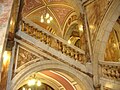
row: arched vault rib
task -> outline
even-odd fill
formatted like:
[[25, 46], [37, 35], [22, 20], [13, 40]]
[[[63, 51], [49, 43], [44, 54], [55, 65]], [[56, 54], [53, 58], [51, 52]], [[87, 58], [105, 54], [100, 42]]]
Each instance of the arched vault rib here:
[[114, 25], [116, 21], [120, 14], [120, 1], [119, 0], [115, 0], [113, 4], [106, 14], [103, 20], [99, 29], [99, 32], [98, 32], [94, 46], [94, 53], [95, 55], [98, 54], [97, 57], [95, 56], [97, 58], [99, 58], [99, 60], [104, 60], [104, 55], [106, 46], [110, 33], [111, 32]]
[[111, 6], [108, 10], [100, 26], [99, 31], [97, 34], [97, 36], [95, 40], [95, 42], [93, 48], [93, 68], [95, 68], [97, 69], [94, 69], [93, 73], [94, 75], [94, 83], [95, 87], [98, 87], [99, 85], [99, 77], [98, 72], [99, 74], [98, 69], [98, 67], [99, 61], [103, 61], [104, 60], [104, 56], [107, 42], [111, 31], [112, 31], [112, 29], [116, 21], [120, 14], [120, 1], [118, 0], [114, 0]]
[[31, 64], [33, 65], [30, 65], [22, 70], [14, 77], [12, 81], [11, 88], [10, 90], [16, 90], [19, 85], [25, 78], [26, 77], [30, 75], [35, 72], [46, 70], [57, 70], [65, 73], [74, 78], [74, 80], [75, 80], [79, 83], [83, 90], [94, 90], [93, 86], [91, 82], [92, 82], [92, 79], [90, 78], [86, 75], [66, 65], [57, 61], [51, 61], [47, 60], [47, 61], [45, 60], [43, 61], [38, 62]]

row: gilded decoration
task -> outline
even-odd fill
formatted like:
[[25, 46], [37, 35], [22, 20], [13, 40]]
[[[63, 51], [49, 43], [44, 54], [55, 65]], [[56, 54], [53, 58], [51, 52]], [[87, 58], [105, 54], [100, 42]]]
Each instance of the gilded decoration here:
[[[23, 10], [23, 17], [24, 17], [32, 21], [37, 24], [46, 29], [48, 26], [52, 28], [52, 30], [54, 30], [57, 35], [61, 37], [63, 36], [64, 30], [63, 31], [65, 24], [65, 22], [70, 15], [74, 12], [75, 12], [75, 10], [71, 4], [70, 6], [70, 2], [68, 2], [65, 0], [25, 0], [25, 4]], [[47, 13], [45, 12], [49, 13], [50, 16], [52, 16], [53, 20], [50, 24], [46, 23], [47, 22], [41, 23], [40, 20], [40, 16], [45, 13]]]
[[86, 6], [86, 10], [88, 19], [89, 26], [91, 31], [90, 30], [91, 34], [92, 37], [91, 38], [94, 43], [94, 41], [98, 31], [95, 30], [98, 30], [100, 24], [104, 16], [111, 5], [113, 1], [114, 0], [94, 0], [94, 1]]
[[69, 14], [73, 12], [73, 10], [68, 7], [62, 6], [53, 6], [52, 8], [54, 13], [55, 13], [56, 18], [57, 17], [60, 24], [61, 25], [62, 25], [67, 15], [71, 15]]
[[66, 37], [66, 35], [70, 27], [73, 23], [74, 21], [76, 23], [78, 19], [77, 15], [73, 14], [75, 15], [73, 15], [70, 17], [69, 18], [65, 25], [64, 29], [63, 36]]
[[50, 46], [50, 47], [55, 49], [56, 50], [60, 51], [62, 53], [71, 57], [71, 58], [75, 58], [74, 59], [79, 61], [83, 63], [83, 62], [86, 63], [85, 59], [84, 58], [84, 54], [82, 50], [76, 47], [70, 45], [61, 38], [55, 37], [57, 36], [52, 35], [48, 32], [45, 32], [44, 30], [37, 28], [39, 27], [36, 28], [32, 26], [29, 25], [30, 21], [29, 23], [26, 23], [24, 20], [22, 23], [22, 32], [26, 33], [27, 34], [41, 42], [45, 44]]
[[25, 0], [25, 4], [23, 10], [23, 15], [25, 15], [29, 14], [29, 13], [37, 8], [38, 8], [44, 5], [43, 1], [41, 0]]
[[110, 34], [108, 42], [106, 47], [105, 60], [106, 61], [108, 61], [119, 62], [120, 56], [120, 52], [118, 40], [116, 36], [115, 30], [113, 30]]
[[18, 50], [18, 56], [17, 63], [17, 67], [19, 67], [24, 64], [35, 59], [40, 58], [31, 52], [21, 47], [19, 47]]
[[115, 80], [120, 81], [120, 64], [119, 63], [111, 62], [107, 62], [103, 61], [105, 62], [100, 62], [101, 70], [101, 76], [105, 78]]
[[59, 3], [61, 2], [64, 3], [62, 2], [66, 3], [66, 1], [64, 0], [46, 0], [47, 2], [52, 3]]

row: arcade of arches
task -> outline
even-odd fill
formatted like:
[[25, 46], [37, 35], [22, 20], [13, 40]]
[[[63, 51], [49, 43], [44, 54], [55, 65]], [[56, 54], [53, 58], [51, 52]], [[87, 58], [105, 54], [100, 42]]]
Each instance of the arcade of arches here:
[[0, 90], [120, 90], [120, 0], [0, 0]]

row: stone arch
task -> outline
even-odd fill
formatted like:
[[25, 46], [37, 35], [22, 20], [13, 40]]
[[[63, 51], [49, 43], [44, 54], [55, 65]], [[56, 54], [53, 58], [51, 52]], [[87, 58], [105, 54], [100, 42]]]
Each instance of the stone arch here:
[[70, 26], [64, 35], [64, 39], [67, 40], [69, 40], [70, 36], [71, 36], [73, 31], [75, 31], [71, 28], [73, 28], [79, 23], [75, 22], [77, 23], [74, 23], [71, 25]]
[[18, 73], [16, 75], [12, 80], [11, 85], [11, 89], [9, 90], [16, 90], [18, 86], [25, 78], [26, 77], [30, 75], [35, 72], [46, 70], [57, 70], [67, 74], [68, 75], [75, 79], [83, 89], [84, 90], [94, 90], [93, 86], [92, 79], [85, 74], [84, 74], [81, 72], [67, 65], [57, 61], [47, 60], [42, 60], [44, 61], [40, 61], [32, 64], [28, 66], [22, 70]]
[[111, 32], [114, 25], [116, 21], [120, 14], [120, 1], [119, 0], [115, 0], [115, 2], [114, 0], [111, 6], [108, 10], [105, 16], [104, 17], [104, 18], [100, 26], [99, 31], [97, 35], [96, 40], [95, 42], [93, 52], [94, 50], [94, 60], [99, 60], [97, 59], [102, 60], [104, 60], [104, 57], [106, 46], [110, 33]]

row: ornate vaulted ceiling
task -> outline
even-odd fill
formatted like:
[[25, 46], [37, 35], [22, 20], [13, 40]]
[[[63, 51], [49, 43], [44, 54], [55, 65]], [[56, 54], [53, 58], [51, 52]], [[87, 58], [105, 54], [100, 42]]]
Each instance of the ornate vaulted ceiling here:
[[[99, 25], [100, 27], [101, 22], [103, 19], [109, 8], [114, 0], [91, 0], [92, 1], [91, 2], [86, 4], [86, 9], [88, 20], [89, 25], [91, 34], [91, 38], [94, 43], [94, 41], [95, 39], [98, 31]], [[89, 1], [91, 1], [89, 0], [87, 0]]]
[[[39, 25], [44, 28], [50, 32], [59, 36], [67, 40], [71, 38], [69, 37], [67, 37], [67, 35], [71, 36], [73, 34], [69, 33], [72, 32], [71, 27], [72, 26], [78, 25], [78, 19], [80, 16], [81, 9], [80, 6], [79, 0], [25, 0], [25, 3], [23, 11], [23, 16], [26, 18], [31, 20], [35, 23]], [[113, 1], [114, 0], [94, 0], [89, 2], [89, 0], [82, 0], [84, 1], [80, 1], [86, 6], [86, 11], [88, 19], [89, 26], [90, 28], [91, 38], [94, 43], [94, 41], [98, 31], [99, 26], [102, 20], [110, 6]], [[48, 13], [53, 17], [53, 21], [52, 22], [48, 24], [49, 23], [41, 23], [40, 20], [41, 15], [46, 12]], [[46, 8], [47, 5], [47, 10]], [[78, 34], [78, 31], [77, 32]]]
[[[69, 18], [73, 16], [74, 15], [76, 15], [74, 7], [70, 4], [70, 1], [64, 0], [25, 0], [25, 3], [23, 11], [23, 16], [28, 19], [32, 20], [32, 21], [46, 29], [51, 32], [58, 35], [59, 36], [63, 36], [66, 25], [67, 21], [68, 23]], [[53, 21], [52, 22], [48, 24], [49, 23], [42, 23], [40, 22], [40, 18], [43, 13], [47, 13], [46, 12], [50, 14], [50, 16], [54, 17], [53, 18]], [[77, 18], [76, 16], [75, 18]]]

